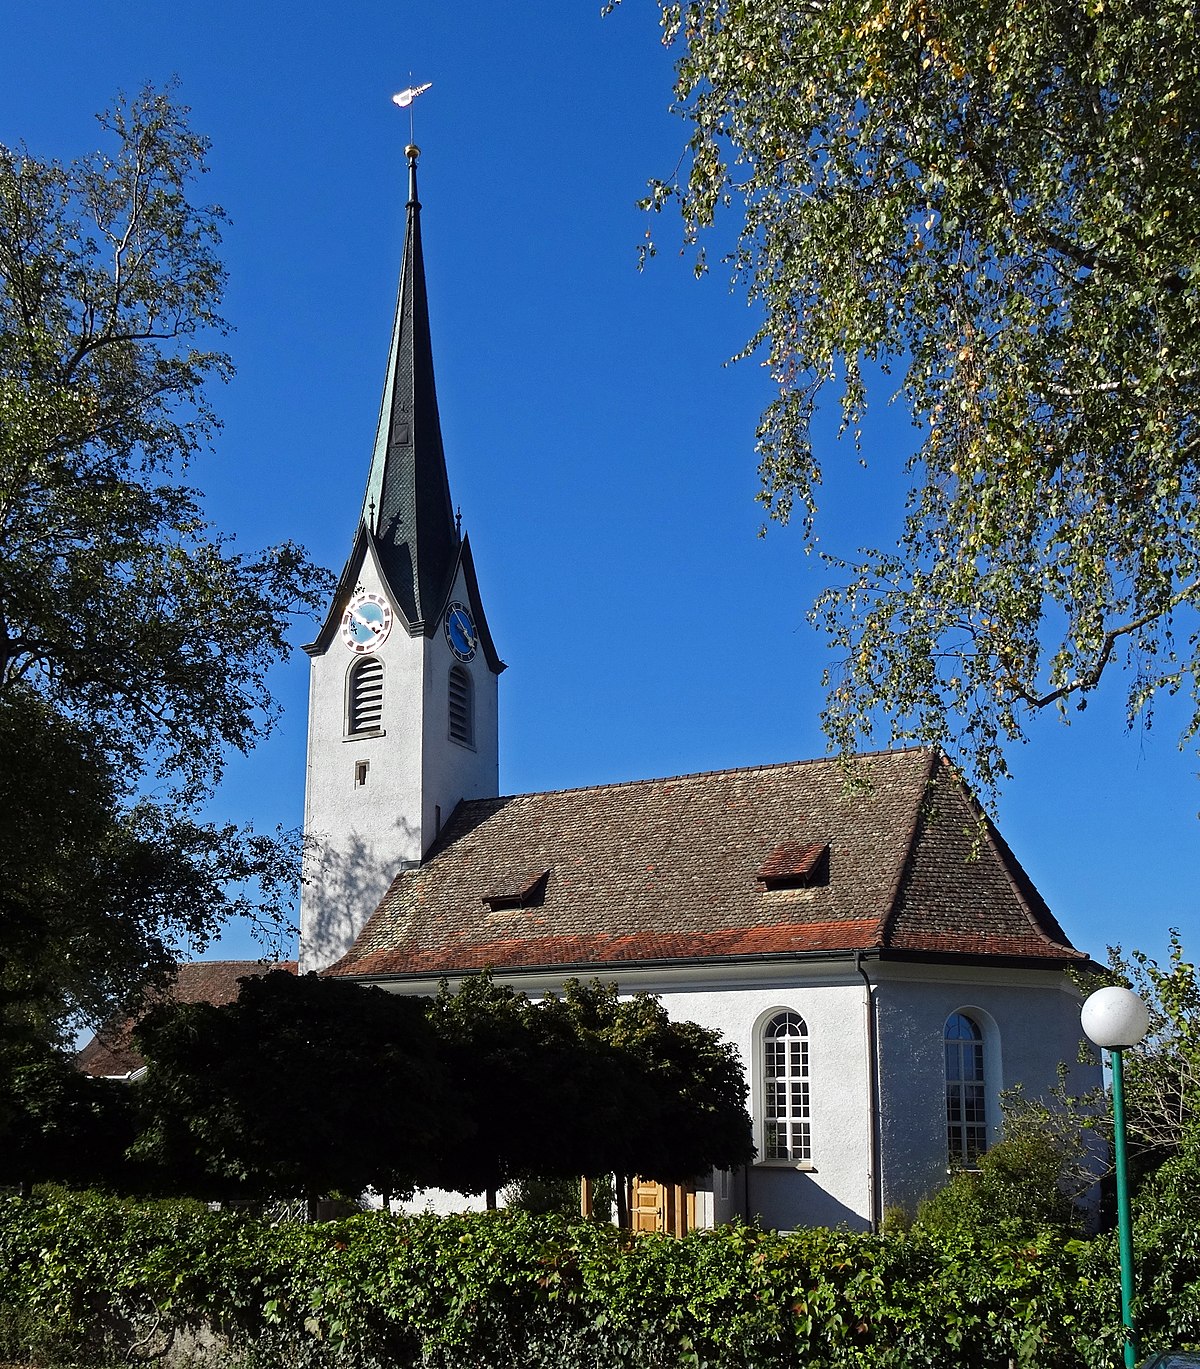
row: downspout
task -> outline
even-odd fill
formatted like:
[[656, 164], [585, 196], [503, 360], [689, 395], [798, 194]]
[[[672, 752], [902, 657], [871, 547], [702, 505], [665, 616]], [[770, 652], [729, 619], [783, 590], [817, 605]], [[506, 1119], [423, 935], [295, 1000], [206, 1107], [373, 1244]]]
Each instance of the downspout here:
[[881, 1222], [881, 1185], [879, 1131], [879, 1090], [878, 1045], [875, 1015], [874, 990], [863, 964], [863, 951], [854, 951], [855, 971], [861, 976], [865, 989], [864, 1007], [867, 1050], [869, 1112], [869, 1164], [868, 1171], [870, 1228], [873, 1233], [879, 1233]]

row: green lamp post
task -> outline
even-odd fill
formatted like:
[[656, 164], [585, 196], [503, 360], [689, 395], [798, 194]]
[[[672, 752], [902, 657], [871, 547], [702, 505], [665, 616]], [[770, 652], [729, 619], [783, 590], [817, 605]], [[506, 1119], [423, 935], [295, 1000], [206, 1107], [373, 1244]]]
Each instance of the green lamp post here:
[[1135, 1369], [1136, 1345], [1132, 1313], [1133, 1281], [1132, 1231], [1128, 1184], [1125, 1113], [1123, 1091], [1123, 1050], [1139, 1043], [1149, 1030], [1148, 1008], [1136, 994], [1121, 986], [1110, 986], [1092, 993], [1083, 1004], [1081, 1018], [1083, 1030], [1093, 1043], [1110, 1052], [1114, 1122], [1114, 1146], [1119, 1238], [1122, 1323], [1125, 1329], [1124, 1358], [1126, 1369]]

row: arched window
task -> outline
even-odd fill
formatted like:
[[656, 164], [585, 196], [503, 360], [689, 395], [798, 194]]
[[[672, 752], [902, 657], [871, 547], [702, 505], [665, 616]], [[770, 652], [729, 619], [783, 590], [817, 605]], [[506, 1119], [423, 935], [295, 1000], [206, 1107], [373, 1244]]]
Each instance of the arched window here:
[[952, 1163], [972, 1165], [987, 1148], [986, 1107], [983, 1034], [978, 1024], [963, 1013], [954, 1013], [946, 1021], [944, 1032], [948, 1153]]
[[474, 746], [473, 690], [470, 673], [457, 663], [450, 668], [448, 680], [448, 708], [449, 738], [468, 746]]
[[802, 1018], [795, 1012], [785, 1011], [775, 1015], [765, 1026], [763, 1039], [764, 1159], [806, 1162], [811, 1159], [809, 1070], [807, 1029]]
[[347, 733], [353, 735], [379, 731], [382, 724], [382, 713], [384, 670], [382, 661], [376, 656], [368, 655], [353, 664], [350, 675], [347, 720]]

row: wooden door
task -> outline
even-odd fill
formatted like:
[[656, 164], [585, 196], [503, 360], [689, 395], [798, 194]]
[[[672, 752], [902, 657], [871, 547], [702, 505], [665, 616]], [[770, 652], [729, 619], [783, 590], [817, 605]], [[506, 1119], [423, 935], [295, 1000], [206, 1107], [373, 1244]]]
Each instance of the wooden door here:
[[652, 1181], [636, 1177], [630, 1181], [630, 1199], [629, 1203], [630, 1227], [633, 1231], [652, 1232], [665, 1230], [665, 1192], [664, 1187]]
[[630, 1182], [629, 1199], [630, 1228], [634, 1231], [645, 1231], [665, 1233], [680, 1237], [695, 1225], [695, 1191], [683, 1185], [663, 1185], [649, 1180], [635, 1178]]

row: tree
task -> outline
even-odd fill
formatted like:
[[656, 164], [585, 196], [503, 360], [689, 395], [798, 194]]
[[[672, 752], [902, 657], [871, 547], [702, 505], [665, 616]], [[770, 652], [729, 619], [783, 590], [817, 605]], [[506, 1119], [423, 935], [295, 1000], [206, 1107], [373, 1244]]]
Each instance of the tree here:
[[431, 1011], [455, 1095], [461, 1099], [472, 1125], [436, 1156], [427, 1183], [493, 1196], [503, 1185], [532, 1176], [545, 1179], [632, 1173], [668, 1182], [689, 1180], [715, 1167], [731, 1168], [752, 1158], [751, 1124], [745, 1108], [746, 1086], [737, 1050], [709, 1028], [671, 1021], [657, 999], [644, 993], [622, 1000], [615, 984], [566, 982], [563, 994], [532, 1003], [523, 995], [482, 975], [467, 977], [455, 993], [444, 986]]
[[745, 351], [762, 353], [777, 389], [758, 430], [762, 500], [774, 520], [799, 515], [810, 546], [822, 470], [810, 430], [819, 402], [833, 396], [857, 445], [870, 388], [893, 383], [917, 430], [907, 520], [894, 550], [866, 550], [814, 607], [842, 658], [828, 676], [827, 734], [852, 751], [886, 711], [894, 738], [950, 743], [985, 793], [1007, 774], [1004, 753], [1039, 709], [1081, 707], [1116, 662], [1129, 666], [1128, 715], [1150, 714], [1156, 696], [1196, 689], [1200, 587], [1200, 286], [1196, 253], [1200, 175], [1200, 55], [1191, 0], [989, 0], [679, 0], [662, 4], [664, 41], [679, 45], [675, 107], [691, 123], [690, 165], [671, 180], [651, 183], [650, 209], [677, 203], [693, 243], [730, 208], [741, 225], [731, 265], [763, 319]]
[[1131, 1151], [1140, 1167], [1152, 1169], [1189, 1149], [1200, 1157], [1200, 988], [1195, 965], [1185, 959], [1179, 931], [1171, 931], [1167, 966], [1136, 950], [1127, 957], [1117, 948], [1110, 949], [1110, 979], [1133, 989], [1149, 1007], [1150, 1028], [1144, 1041], [1124, 1052], [1126, 1113]]
[[[1195, 966], [1187, 960], [1179, 933], [1172, 930], [1166, 967], [1139, 950], [1126, 954], [1119, 948], [1109, 948], [1109, 967], [1100, 973], [1073, 976], [1083, 996], [1106, 984], [1121, 984], [1133, 990], [1148, 1006], [1150, 1024], [1146, 1039], [1123, 1052], [1126, 1123], [1131, 1169], [1137, 1179], [1146, 1178], [1183, 1155], [1193, 1167], [1200, 1156], [1200, 987]], [[1112, 1146], [1112, 1103], [1100, 1088], [1080, 1097], [1066, 1090], [1066, 1070], [1049, 1098], [1030, 1098], [1019, 1086], [1004, 1095], [1005, 1134], [1026, 1144], [1040, 1140], [1052, 1141], [1063, 1160], [1061, 1183], [1070, 1197], [1081, 1197], [1104, 1168], [1102, 1154]], [[1087, 1136], [1100, 1137], [1101, 1145], [1087, 1144]], [[1090, 1054], [1093, 1048], [1083, 1042], [1081, 1049]]]
[[456, 1130], [437, 1153], [429, 1156], [423, 1175], [427, 1185], [487, 1195], [488, 1207], [494, 1207], [499, 1189], [525, 1172], [550, 1176], [577, 1175], [584, 1171], [562, 1164], [564, 1155], [574, 1157], [572, 1104], [577, 1101], [583, 1066], [575, 1034], [546, 1030], [540, 1011], [525, 995], [482, 974], [466, 977], [454, 992], [446, 982], [430, 1005], [430, 1018], [438, 1043], [439, 1060], [466, 1117], [466, 1125]]
[[1063, 1152], [1055, 1135], [1029, 1133], [1007, 1136], [979, 1157], [977, 1170], [954, 1172], [946, 1186], [919, 1205], [915, 1225], [925, 1231], [944, 1234], [983, 1231], [1017, 1240], [1028, 1239], [1049, 1228], [1065, 1234], [1080, 1229], [1082, 1215], [1065, 1188], [1062, 1175], [1074, 1163], [1074, 1155]]
[[135, 1149], [138, 1155], [191, 1194], [320, 1195], [338, 1191], [356, 1195], [368, 1187], [390, 1194], [411, 1194], [432, 1155], [462, 1130], [462, 1118], [441, 1070], [424, 1000], [339, 981], [278, 971], [243, 980], [237, 1002], [222, 1005], [165, 1003], [152, 1010], [134, 1032], [149, 1065], [139, 1086], [144, 1129]]
[[574, 1173], [638, 1175], [664, 1182], [687, 1182], [715, 1168], [732, 1169], [753, 1159], [752, 1125], [746, 1109], [747, 1086], [738, 1051], [716, 1031], [688, 1021], [672, 1021], [656, 996], [641, 993], [622, 1000], [616, 985], [572, 980], [566, 983], [562, 1000], [550, 998], [542, 1006], [543, 1012], [564, 1014], [594, 1057], [613, 1059], [606, 1096], [598, 1094], [599, 1081], [588, 1086], [587, 1099], [578, 1112], [586, 1124]]
[[127, 1190], [138, 1187], [139, 1176], [125, 1153], [136, 1137], [136, 1091], [117, 1081], [90, 1078], [78, 1071], [61, 1053], [47, 1049], [25, 1052], [21, 1063], [0, 1077], [0, 1183], [28, 1191], [34, 1183], [54, 1182], [92, 1188], [109, 1187]]
[[[147, 982], [167, 977], [183, 938], [199, 944], [228, 918], [259, 913], [264, 904], [286, 908], [297, 849], [295, 840], [208, 824], [144, 799], [127, 802], [128, 785], [85, 722], [64, 715], [28, 689], [0, 692], [0, 1024], [0, 1066], [56, 1038], [72, 1016], [100, 1022], [117, 1003], [130, 1006]], [[240, 876], [255, 878], [255, 893], [228, 882]]]
[[[219, 312], [225, 273], [216, 254], [223, 212], [192, 200], [209, 144], [191, 130], [171, 91], [146, 90], [99, 117], [111, 149], [67, 165], [39, 159], [23, 148], [0, 148], [0, 785], [5, 805], [0, 815], [0, 1006], [10, 1027], [53, 1032], [79, 1014], [94, 1022], [168, 972], [182, 933], [197, 947], [236, 912], [284, 922], [297, 842], [198, 822], [197, 809], [219, 782], [225, 749], [249, 750], [275, 717], [265, 676], [288, 652], [292, 615], [319, 609], [329, 581], [290, 543], [247, 556], [206, 525], [197, 493], [182, 478], [219, 428], [206, 387], [231, 375], [229, 356], [210, 344], [228, 330]], [[39, 857], [21, 861], [27, 844]]]

